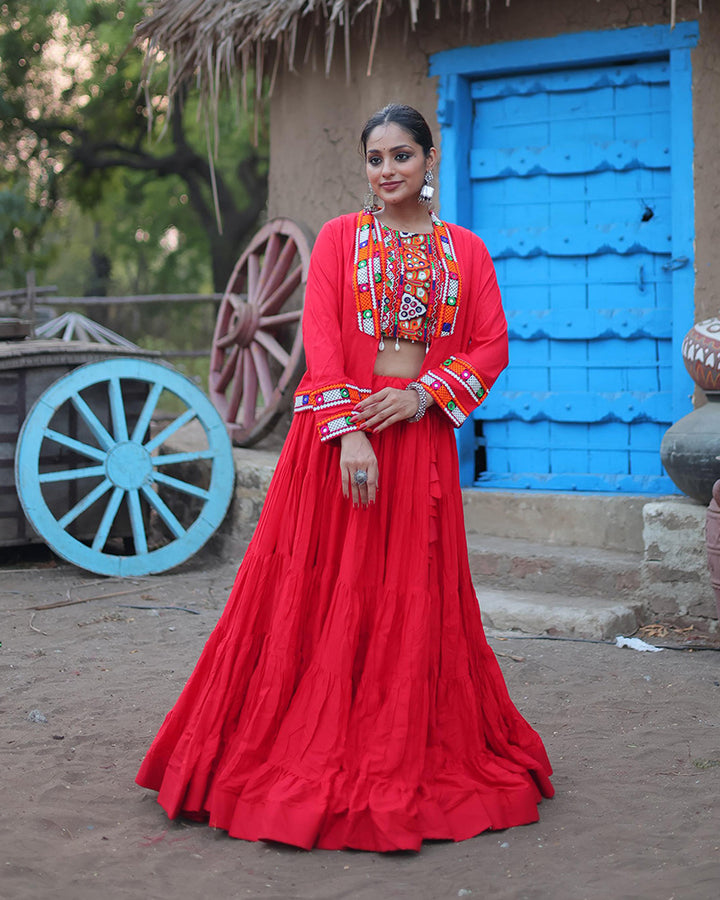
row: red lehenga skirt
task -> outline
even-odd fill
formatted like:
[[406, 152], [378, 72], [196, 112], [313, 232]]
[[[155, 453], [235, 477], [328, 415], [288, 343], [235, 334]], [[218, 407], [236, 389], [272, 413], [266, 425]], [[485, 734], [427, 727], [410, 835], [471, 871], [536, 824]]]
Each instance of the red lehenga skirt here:
[[[178, 701], [165, 720], [137, 775], [138, 784], [159, 791], [158, 801], [169, 815], [204, 819], [235, 837], [250, 840], [268, 839], [307, 848], [382, 850], [419, 849], [423, 839], [467, 839], [487, 829], [501, 829], [538, 820], [537, 802], [552, 795], [551, 768], [541, 740], [511, 703], [494, 654], [486, 642], [469, 570], [453, 430], [440, 411], [432, 408], [418, 424], [398, 424], [371, 438], [379, 463], [379, 497], [374, 507], [354, 509], [340, 491], [339, 442], [320, 443], [312, 412], [295, 416], [252, 541], [244, 557], [226, 607]], [[407, 385], [407, 379], [377, 378], [374, 387]]]

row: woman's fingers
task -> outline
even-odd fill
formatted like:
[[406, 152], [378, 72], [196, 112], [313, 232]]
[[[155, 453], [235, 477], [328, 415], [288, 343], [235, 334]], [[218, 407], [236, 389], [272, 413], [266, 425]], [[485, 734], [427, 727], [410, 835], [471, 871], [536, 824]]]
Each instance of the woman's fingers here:
[[385, 388], [367, 398], [357, 405], [351, 415], [354, 421], [362, 425], [364, 430], [379, 432], [393, 424], [412, 418], [417, 412], [419, 405], [419, 399], [416, 392], [391, 388]]

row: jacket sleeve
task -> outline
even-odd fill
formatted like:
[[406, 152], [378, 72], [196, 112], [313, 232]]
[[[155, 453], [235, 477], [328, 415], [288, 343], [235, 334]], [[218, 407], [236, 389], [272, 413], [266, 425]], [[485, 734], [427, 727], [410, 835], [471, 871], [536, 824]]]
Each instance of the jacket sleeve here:
[[479, 248], [473, 251], [472, 274], [461, 288], [461, 301], [468, 302], [471, 327], [467, 346], [461, 351], [446, 357], [442, 363], [421, 375], [418, 380], [424, 385], [439, 407], [458, 428], [483, 401], [489, 389], [508, 363], [508, 347], [507, 326], [493, 264], [485, 245], [478, 239]]
[[371, 393], [370, 389], [353, 384], [346, 375], [342, 338], [341, 313], [344, 289], [344, 249], [340, 242], [339, 229], [330, 222], [323, 226], [313, 247], [305, 293], [302, 324], [307, 370], [301, 388], [295, 394], [294, 412], [312, 412], [315, 416], [320, 439], [324, 441], [358, 429], [348, 415], [359, 401]]

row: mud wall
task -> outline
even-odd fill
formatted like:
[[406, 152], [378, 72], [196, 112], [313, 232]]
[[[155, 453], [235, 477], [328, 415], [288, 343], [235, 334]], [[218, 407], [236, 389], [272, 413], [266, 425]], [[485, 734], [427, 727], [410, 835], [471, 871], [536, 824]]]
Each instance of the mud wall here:
[[[424, 3], [416, 30], [409, 29], [405, 8], [381, 22], [371, 77], [366, 75], [371, 37], [372, 16], [366, 16], [352, 27], [350, 81], [346, 79], [342, 34], [338, 33], [330, 76], [324, 76], [324, 36], [317, 32], [307, 53], [307, 35], [299, 35], [296, 72], [280, 72], [271, 103], [271, 140], [269, 216], [283, 215], [304, 221], [315, 233], [326, 219], [359, 208], [365, 193], [363, 162], [358, 149], [359, 132], [367, 116], [390, 101], [405, 102], [417, 107], [427, 116], [442, 152], [436, 114], [436, 79], [428, 76], [430, 54], [460, 46], [471, 46], [553, 36], [564, 33], [670, 23], [669, 0], [512, 0], [508, 8], [502, 0], [494, 0], [487, 24], [482, 3], [477, 3], [474, 20], [460, 14], [455, 4], [443, 2], [441, 19], [434, 19], [434, 4]], [[698, 20], [701, 38], [693, 54], [696, 245], [696, 320], [716, 314], [720, 303], [720, 156], [720, 9], [708, 2], [700, 15], [696, 0], [678, 0], [678, 21]]]

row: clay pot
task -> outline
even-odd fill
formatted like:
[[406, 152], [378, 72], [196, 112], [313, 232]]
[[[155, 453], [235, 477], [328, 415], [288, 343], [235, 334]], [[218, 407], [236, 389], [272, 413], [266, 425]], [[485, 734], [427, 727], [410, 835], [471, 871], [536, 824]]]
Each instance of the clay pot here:
[[685, 365], [690, 375], [699, 387], [705, 391], [715, 392], [720, 391], [720, 318], [714, 317], [694, 325], [687, 333], [683, 341], [681, 351]]
[[672, 425], [663, 436], [660, 451], [661, 459], [667, 473], [680, 490], [707, 506], [712, 498], [713, 485], [720, 477], [720, 394], [708, 394], [706, 404], [696, 409]]
[[706, 518], [706, 540], [708, 564], [710, 572], [711, 583], [715, 593], [718, 616], [720, 620], [720, 479], [713, 485], [712, 499], [709, 505]]

